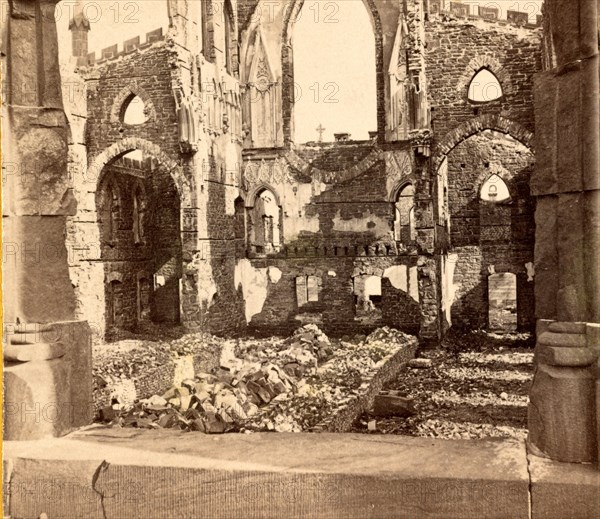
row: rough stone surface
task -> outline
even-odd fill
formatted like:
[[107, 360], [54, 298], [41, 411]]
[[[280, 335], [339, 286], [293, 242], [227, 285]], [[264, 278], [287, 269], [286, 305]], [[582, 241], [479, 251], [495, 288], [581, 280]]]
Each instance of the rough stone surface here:
[[72, 431], [72, 417], [75, 409], [71, 401], [70, 388], [70, 365], [64, 356], [57, 359], [26, 362], [6, 363], [4, 367], [4, 439], [8, 441], [13, 440], [33, 440], [51, 436], [60, 436]]

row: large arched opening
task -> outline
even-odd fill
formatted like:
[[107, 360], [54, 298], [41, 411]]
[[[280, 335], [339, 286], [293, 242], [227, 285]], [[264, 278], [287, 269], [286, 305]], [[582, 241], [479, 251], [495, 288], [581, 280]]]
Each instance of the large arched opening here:
[[180, 280], [183, 263], [182, 252], [184, 226], [183, 209], [190, 199], [190, 188], [181, 168], [157, 146], [147, 140], [136, 138], [126, 138], [112, 145], [92, 159], [84, 174], [86, 193], [81, 193], [77, 216], [68, 221], [67, 246], [73, 252], [70, 258], [70, 277], [75, 288], [78, 317], [88, 321], [95, 332], [95, 340], [100, 342], [111, 338], [117, 330], [137, 331], [146, 324], [161, 323], [170, 326], [180, 321]]
[[[466, 329], [500, 330], [505, 332], [533, 330], [535, 322], [533, 268], [535, 229], [535, 202], [529, 191], [529, 183], [535, 160], [531, 147], [532, 135], [510, 121], [499, 118], [484, 125], [481, 121], [471, 122], [453, 131], [437, 145], [440, 152], [432, 161], [436, 170], [437, 210], [438, 228], [444, 236], [440, 243], [445, 243], [447, 254], [442, 262], [441, 291], [441, 311], [446, 327], [451, 325]], [[498, 293], [502, 293], [502, 304], [498, 303]], [[497, 283], [507, 278], [511, 283]], [[501, 321], [507, 326], [498, 326]]]
[[177, 324], [180, 319], [180, 280], [182, 276], [182, 256], [180, 198], [176, 185], [168, 170], [153, 157], [136, 150], [111, 159], [102, 169], [96, 193], [96, 209], [100, 240], [100, 258], [104, 271], [105, 327], [107, 338], [121, 330], [137, 330], [149, 323]]
[[385, 126], [377, 115], [383, 113], [384, 83], [382, 71], [376, 65], [383, 63], [383, 49], [381, 39], [381, 24], [377, 10], [370, 0], [354, 0], [338, 3], [321, 0], [306, 5], [303, 0], [295, 0], [286, 8], [282, 52], [282, 87], [283, 133], [285, 142], [334, 141], [334, 134], [349, 134], [353, 140], [366, 140]]

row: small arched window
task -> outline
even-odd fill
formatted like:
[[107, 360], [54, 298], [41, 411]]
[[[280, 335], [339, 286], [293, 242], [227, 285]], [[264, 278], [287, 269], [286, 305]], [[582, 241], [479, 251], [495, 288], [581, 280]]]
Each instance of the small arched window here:
[[127, 98], [122, 107], [122, 123], [129, 125], [139, 125], [145, 123], [147, 120], [147, 116], [145, 112], [145, 105], [143, 101], [139, 96], [133, 94]]
[[510, 193], [506, 184], [503, 179], [496, 174], [491, 174], [483, 184], [480, 191], [480, 199], [484, 201], [495, 202], [502, 202], [510, 199]]
[[481, 68], [474, 76], [469, 84], [468, 97], [469, 101], [477, 103], [485, 103], [500, 99], [503, 95], [503, 90], [501, 85], [496, 76], [487, 68]]
[[396, 240], [406, 244], [413, 242], [416, 237], [414, 210], [414, 188], [412, 184], [409, 184], [400, 190], [396, 199], [395, 206], [394, 234]]
[[256, 253], [270, 253], [279, 251], [281, 243], [280, 209], [275, 196], [269, 189], [264, 189], [257, 194], [252, 213], [251, 222], [251, 241]]

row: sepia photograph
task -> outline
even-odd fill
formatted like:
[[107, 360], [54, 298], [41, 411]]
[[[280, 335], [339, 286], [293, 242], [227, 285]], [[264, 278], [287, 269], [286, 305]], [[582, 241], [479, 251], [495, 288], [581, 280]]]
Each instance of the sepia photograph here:
[[2, 420], [2, 519], [600, 519], [600, 0], [0, 0]]

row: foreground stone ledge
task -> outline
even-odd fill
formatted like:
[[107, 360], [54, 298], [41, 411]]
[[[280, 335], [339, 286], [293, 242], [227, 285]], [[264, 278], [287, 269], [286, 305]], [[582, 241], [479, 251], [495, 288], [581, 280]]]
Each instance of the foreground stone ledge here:
[[591, 519], [600, 517], [600, 472], [597, 466], [590, 464], [573, 464], [561, 463], [528, 454], [529, 469], [531, 476], [532, 519]]
[[514, 441], [449, 441], [418, 438], [323, 433], [227, 435], [215, 437], [167, 430], [149, 431], [91, 428], [66, 438], [31, 442], [8, 442], [5, 446], [5, 473], [9, 474], [11, 518], [33, 518], [44, 512], [51, 518], [117, 519], [190, 517], [197, 518], [375, 518], [529, 518], [529, 482], [524, 444]]

